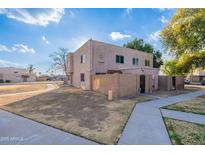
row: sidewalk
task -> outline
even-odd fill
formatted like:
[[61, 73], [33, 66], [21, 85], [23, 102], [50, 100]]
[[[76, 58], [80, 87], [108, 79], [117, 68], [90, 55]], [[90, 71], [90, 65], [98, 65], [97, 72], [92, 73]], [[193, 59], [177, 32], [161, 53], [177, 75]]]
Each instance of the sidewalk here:
[[47, 145], [53, 144], [64, 145], [68, 145], [66, 144], [73, 145], [83, 145], [98, 144], [96, 143], [85, 139], [71, 134], [39, 123], [19, 116], [2, 110], [0, 110], [0, 145], [15, 144], [21, 144]]
[[118, 143], [119, 144], [135, 144], [144, 144], [148, 145], [151, 144], [156, 145], [167, 144], [171, 144], [162, 116], [159, 108], [168, 105], [193, 98], [201, 95], [205, 95], [205, 91], [196, 91], [198, 92], [193, 92], [191, 93], [174, 96], [146, 102], [142, 103], [136, 105], [132, 114], [126, 126]]

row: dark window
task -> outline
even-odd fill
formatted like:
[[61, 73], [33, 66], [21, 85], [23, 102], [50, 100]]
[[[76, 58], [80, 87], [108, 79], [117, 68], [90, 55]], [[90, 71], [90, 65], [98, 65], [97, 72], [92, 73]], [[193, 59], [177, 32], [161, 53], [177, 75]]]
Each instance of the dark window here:
[[81, 72], [80, 77], [81, 82], [84, 82], [85, 80], [85, 76], [83, 72], [82, 74]]
[[81, 64], [85, 62], [85, 55], [83, 53], [80, 58], [80, 60]]
[[138, 58], [134, 58], [132, 59], [133, 65], [138, 65], [139, 61], [139, 59]]
[[149, 60], [145, 60], [145, 66], [150, 66], [150, 61]]
[[118, 55], [116, 55], [116, 63], [119, 63], [124, 64], [124, 56]]

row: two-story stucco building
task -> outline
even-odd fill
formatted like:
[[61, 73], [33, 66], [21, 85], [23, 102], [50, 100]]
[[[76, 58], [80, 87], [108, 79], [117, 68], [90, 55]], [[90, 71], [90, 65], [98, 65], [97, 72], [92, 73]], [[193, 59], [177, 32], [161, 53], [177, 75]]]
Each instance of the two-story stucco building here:
[[145, 81], [145, 75], [151, 75], [151, 85], [153, 89], [158, 89], [158, 74], [159, 70], [157, 68], [153, 68], [153, 54], [143, 52], [139, 51], [106, 43], [90, 39], [78, 49], [73, 53], [69, 53], [67, 58], [68, 62], [68, 71], [67, 69], [69, 75], [68, 79], [70, 84], [76, 87], [80, 87], [87, 90], [92, 90], [92, 76], [94, 75], [118, 73], [127, 74], [136, 74], [140, 75], [140, 84]]

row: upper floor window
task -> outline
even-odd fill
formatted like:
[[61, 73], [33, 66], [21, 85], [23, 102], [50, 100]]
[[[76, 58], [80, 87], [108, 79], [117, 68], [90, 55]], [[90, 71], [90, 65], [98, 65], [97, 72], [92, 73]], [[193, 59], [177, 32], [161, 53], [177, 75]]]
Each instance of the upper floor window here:
[[81, 65], [83, 63], [85, 63], [85, 54], [82, 54], [80, 58]]
[[150, 66], [150, 61], [149, 60], [145, 60], [145, 66]]
[[133, 58], [132, 61], [133, 65], [139, 65], [139, 59], [137, 58]]
[[124, 56], [118, 55], [116, 55], [116, 63], [124, 64]]

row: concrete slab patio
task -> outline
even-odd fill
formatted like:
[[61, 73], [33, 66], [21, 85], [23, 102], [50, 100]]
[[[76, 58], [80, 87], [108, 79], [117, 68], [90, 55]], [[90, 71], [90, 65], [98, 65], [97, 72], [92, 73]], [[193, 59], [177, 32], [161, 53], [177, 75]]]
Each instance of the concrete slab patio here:
[[65, 132], [45, 125], [39, 123], [19, 116], [13, 114], [2, 110], [0, 110], [0, 145], [15, 144], [21, 144], [19, 145], [25, 144], [40, 145], [44, 144], [49, 145], [53, 144], [56, 145], [68, 145], [66, 144], [73, 145], [87, 145], [98, 144], [96, 143], [91, 141], [71, 134]]

